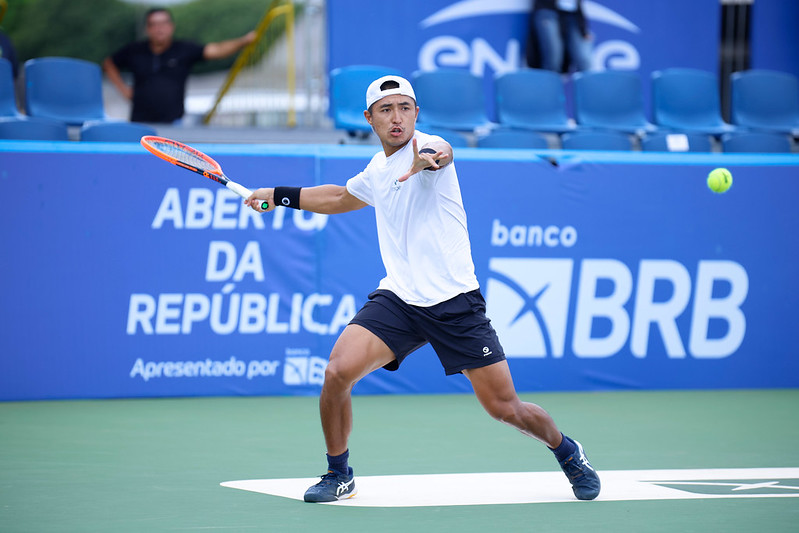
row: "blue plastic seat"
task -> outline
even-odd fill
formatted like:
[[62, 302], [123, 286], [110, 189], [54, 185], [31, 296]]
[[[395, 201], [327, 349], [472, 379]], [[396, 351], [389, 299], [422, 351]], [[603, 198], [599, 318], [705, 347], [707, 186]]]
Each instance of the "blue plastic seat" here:
[[791, 146], [790, 141], [787, 135], [774, 133], [762, 132], [744, 132], [726, 135], [722, 139], [722, 147], [724, 152], [769, 153], [786, 153], [791, 152]]
[[25, 85], [25, 104], [26, 112], [29, 116], [48, 118], [61, 121], [71, 125], [78, 125], [90, 120], [102, 120], [106, 118], [103, 105], [101, 69], [97, 64], [79, 59], [59, 57], [45, 57], [26, 61], [24, 65]]
[[710, 138], [707, 134], [691, 132], [681, 133], [672, 133], [665, 132], [648, 135], [641, 140], [641, 147], [643, 151], [678, 152], [712, 152], [712, 146]]
[[441, 69], [433, 71], [418, 71], [413, 74], [412, 82], [420, 110], [419, 121], [438, 127], [461, 131], [472, 131], [490, 124], [486, 110], [486, 99], [482, 79], [463, 69]]
[[495, 93], [497, 120], [503, 127], [528, 129], [542, 132], [563, 133], [572, 131], [576, 128], [567, 115], [565, 93], [560, 75], [552, 71], [535, 69], [522, 69], [500, 75], [495, 80]]
[[423, 123], [417, 122], [415, 129], [418, 131], [432, 135], [438, 136], [445, 140], [453, 147], [469, 147], [470, 145], [469, 139], [460, 132], [446, 128], [442, 128]]
[[332, 70], [330, 74], [330, 110], [334, 123], [335, 128], [352, 132], [362, 132], [369, 133], [373, 130], [362, 114], [365, 109], [366, 91], [370, 83], [381, 77], [389, 75], [401, 75], [400, 71], [387, 67], [371, 65], [352, 65]]
[[718, 78], [713, 74], [702, 70], [683, 68], [673, 68], [652, 72], [653, 115], [654, 121], [658, 126], [684, 132], [695, 132], [718, 135], [735, 131], [735, 127], [722, 120]]
[[0, 139], [11, 140], [34, 140], [57, 141], [69, 141], [67, 124], [54, 120], [35, 117], [21, 118], [5, 117], [7, 118], [0, 118]]
[[80, 132], [80, 140], [92, 142], [139, 142], [142, 137], [146, 135], [156, 135], [156, 130], [143, 124], [126, 122], [104, 121], [98, 122], [88, 122], [83, 125]]
[[625, 151], [632, 150], [632, 144], [629, 135], [623, 133], [608, 131], [579, 131], [562, 135], [562, 148], [568, 150], [596, 150]]
[[0, 117], [17, 117], [21, 116], [17, 108], [16, 101], [16, 97], [13, 74], [11, 64], [7, 59], [0, 57]]
[[749, 70], [731, 74], [731, 119], [733, 123], [748, 128], [799, 135], [799, 83], [796, 76], [782, 72], [767, 70]]
[[547, 149], [549, 146], [546, 138], [542, 135], [533, 131], [521, 130], [497, 129], [492, 131], [487, 135], [477, 138], [477, 148], [507, 148], [530, 149]]
[[578, 124], [589, 128], [613, 130], [628, 133], [656, 132], [657, 127], [646, 119], [644, 109], [640, 75], [635, 72], [606, 70], [600, 71], [580, 72], [573, 74], [575, 117]]

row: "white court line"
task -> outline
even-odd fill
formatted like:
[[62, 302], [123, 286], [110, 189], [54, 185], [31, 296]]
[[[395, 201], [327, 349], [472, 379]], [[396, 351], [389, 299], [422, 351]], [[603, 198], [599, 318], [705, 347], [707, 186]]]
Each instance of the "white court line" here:
[[[558, 472], [531, 472], [370, 476], [355, 476], [357, 495], [350, 499], [332, 503], [336, 505], [364, 507], [410, 507], [576, 502], [564, 473]], [[620, 501], [694, 499], [799, 497], [799, 468], [738, 468], [732, 469], [625, 470], [619, 471], [599, 471], [603, 489], [596, 501]], [[241, 480], [220, 483], [226, 487], [300, 500], [308, 487], [319, 481], [319, 477], [309, 478]], [[674, 486], [691, 486], [690, 491], [663, 486], [656, 483], [670, 483]], [[708, 493], [696, 492], [704, 486], [708, 487]], [[782, 479], [792, 482], [780, 485]]]

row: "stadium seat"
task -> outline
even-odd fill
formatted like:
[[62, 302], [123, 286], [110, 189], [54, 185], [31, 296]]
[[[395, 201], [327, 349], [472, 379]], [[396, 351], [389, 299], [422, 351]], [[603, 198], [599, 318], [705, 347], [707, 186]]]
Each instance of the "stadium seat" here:
[[533, 131], [501, 129], [497, 129], [492, 131], [487, 135], [477, 138], [477, 148], [510, 148], [533, 149], [547, 149], [549, 146], [546, 138], [542, 135]]
[[787, 153], [791, 152], [791, 145], [788, 136], [784, 134], [761, 132], [744, 132], [726, 135], [722, 139], [722, 147], [724, 152], [770, 153]]
[[420, 111], [419, 120], [429, 125], [461, 131], [472, 131], [490, 124], [486, 111], [486, 99], [482, 79], [463, 69], [441, 69], [433, 71], [418, 71], [413, 74], [413, 85]]
[[156, 130], [151, 127], [142, 124], [126, 122], [98, 121], [100, 122], [88, 122], [83, 125], [80, 132], [80, 140], [92, 142], [139, 142], [142, 136], [156, 134]]
[[673, 68], [652, 72], [653, 118], [657, 126], [683, 132], [694, 132], [718, 135], [735, 131], [735, 127], [723, 121], [721, 117], [721, 109], [718, 79], [714, 74], [700, 70], [685, 68]]
[[330, 108], [335, 128], [348, 131], [353, 134], [358, 132], [371, 133], [371, 127], [364, 117], [366, 90], [371, 82], [386, 75], [401, 75], [400, 71], [388, 67], [372, 65], [351, 65], [346, 67], [336, 68], [330, 72]]
[[564, 87], [559, 74], [548, 70], [530, 69], [522, 69], [500, 75], [495, 80], [495, 93], [497, 120], [503, 127], [520, 128], [544, 132], [563, 133], [575, 130], [567, 115]]
[[750, 70], [733, 73], [731, 77], [731, 119], [733, 123], [747, 128], [799, 135], [799, 82], [796, 76], [788, 73], [766, 70]]
[[106, 117], [103, 106], [101, 69], [97, 64], [79, 59], [60, 57], [45, 57], [26, 61], [24, 65], [25, 85], [25, 106], [28, 116], [47, 118], [61, 121], [71, 125], [79, 125], [90, 120], [104, 120]]
[[470, 143], [468, 138], [458, 131], [437, 127], [427, 124], [417, 122], [415, 130], [432, 135], [436, 135], [444, 139], [453, 147], [469, 147]]
[[20, 117], [21, 115], [17, 109], [16, 100], [16, 96], [11, 64], [7, 59], [0, 57], [0, 117]]
[[5, 118], [0, 118], [0, 139], [11, 140], [32, 140], [65, 141], [69, 141], [68, 131], [68, 127], [65, 123], [49, 119], [45, 119], [36, 117], [29, 117], [15, 118], [7, 117]]
[[629, 136], [623, 133], [607, 131], [579, 131], [562, 135], [562, 148], [568, 150], [602, 150], [623, 151], [632, 150], [632, 143]]
[[633, 72], [608, 70], [602, 71], [580, 72], [573, 74], [575, 117], [578, 125], [598, 129], [604, 129], [630, 133], [652, 132], [657, 130], [656, 126], [647, 121], [644, 110], [641, 82], [639, 75]]
[[641, 147], [643, 151], [680, 152], [712, 152], [712, 146], [710, 138], [707, 134], [701, 133], [664, 133], [649, 134], [641, 140]]

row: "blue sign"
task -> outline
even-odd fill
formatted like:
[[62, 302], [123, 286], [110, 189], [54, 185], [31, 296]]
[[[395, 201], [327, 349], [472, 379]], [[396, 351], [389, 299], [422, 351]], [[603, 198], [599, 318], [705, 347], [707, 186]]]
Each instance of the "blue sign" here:
[[[328, 53], [330, 69], [355, 64], [381, 65], [399, 69], [410, 77], [414, 71], [428, 71], [440, 68], [463, 68], [484, 79], [489, 116], [493, 118], [493, 79], [498, 74], [516, 70], [526, 65], [525, 56], [530, 11], [534, 0], [433, 0], [396, 3], [365, 0], [328, 0]], [[636, 70], [641, 76], [644, 103], [649, 108], [650, 74], [657, 70], [676, 67], [700, 69], [715, 73], [719, 71], [719, 47], [721, 31], [721, 7], [718, 1], [673, 0], [666, 2], [643, 2], [636, 0], [584, 0], [583, 7], [593, 39], [593, 69]], [[753, 6], [753, 68], [769, 68], [799, 74], [799, 63], [792, 43], [794, 27], [787, 21], [797, 21], [799, 6], [791, 2], [756, 2]]]
[[[150, 396], [319, 394], [332, 344], [383, 276], [372, 208], [332, 217], [281, 208], [263, 216], [243, 207], [239, 198], [212, 182], [158, 160], [135, 146], [5, 142], [0, 145], [1, 296], [0, 400]], [[550, 152], [547, 160], [530, 152], [460, 149], [456, 159], [479, 281], [520, 391], [647, 388], [799, 387], [797, 277], [799, 213], [794, 204], [799, 193], [798, 156], [671, 155]], [[205, 145], [230, 176], [247, 186], [341, 184], [364, 167], [377, 147]], [[433, 393], [470, 391], [463, 376], [446, 377], [429, 346], [413, 354], [398, 372], [377, 371], [356, 386], [355, 393]], [[723, 195], [712, 193], [705, 185], [706, 172], [721, 165], [733, 170], [734, 186]]]

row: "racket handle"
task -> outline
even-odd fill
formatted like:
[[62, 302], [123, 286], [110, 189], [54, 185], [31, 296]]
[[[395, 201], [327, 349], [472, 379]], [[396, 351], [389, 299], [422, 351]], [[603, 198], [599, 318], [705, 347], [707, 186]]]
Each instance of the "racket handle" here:
[[[232, 181], [228, 181], [225, 185], [227, 188], [233, 191], [240, 196], [245, 199], [249, 197], [253, 192], [237, 183]], [[267, 210], [269, 206], [268, 202], [263, 201], [261, 205], [261, 210]]]

